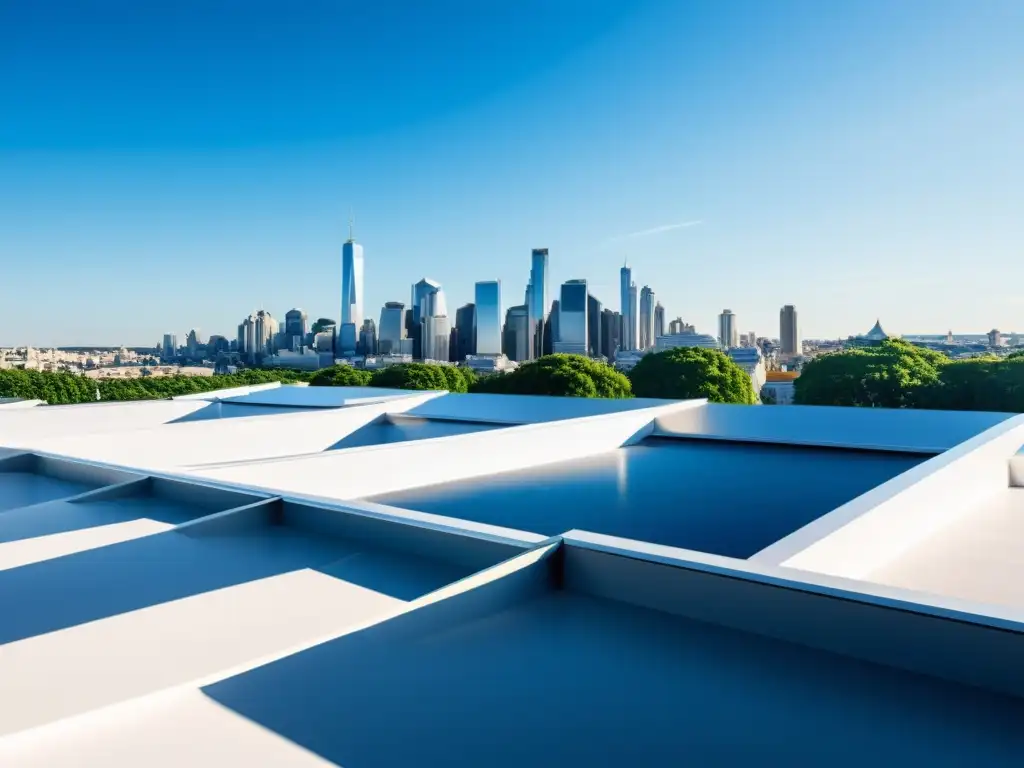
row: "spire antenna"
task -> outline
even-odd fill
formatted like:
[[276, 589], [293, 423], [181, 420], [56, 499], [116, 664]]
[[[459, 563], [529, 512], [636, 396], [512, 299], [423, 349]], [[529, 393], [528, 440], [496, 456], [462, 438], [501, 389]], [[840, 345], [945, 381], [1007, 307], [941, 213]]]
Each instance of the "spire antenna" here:
[[354, 214], [350, 206], [349, 221], [349, 241], [354, 243]]

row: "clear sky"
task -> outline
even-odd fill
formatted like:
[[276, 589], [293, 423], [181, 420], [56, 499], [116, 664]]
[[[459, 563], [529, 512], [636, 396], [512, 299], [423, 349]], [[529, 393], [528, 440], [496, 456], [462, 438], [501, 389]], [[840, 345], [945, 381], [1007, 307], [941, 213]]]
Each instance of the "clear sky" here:
[[531, 247], [550, 247], [552, 284], [583, 276], [605, 305], [618, 310], [618, 269], [627, 255], [639, 285], [649, 284], [668, 311], [710, 333], [725, 306], [737, 313], [740, 329], [777, 336], [779, 306], [794, 303], [805, 338], [865, 332], [877, 318], [896, 333], [1024, 329], [1024, 4], [1019, 0], [689, 1], [619, 0], [456, 0], [77, 2], [0, 1], [0, 345], [152, 344], [165, 332], [233, 335], [242, 317], [263, 305], [280, 319], [293, 305], [333, 319], [339, 315], [341, 247], [351, 206], [366, 256], [366, 315], [376, 318], [384, 300], [409, 300], [410, 285], [424, 275], [443, 283], [451, 309], [470, 300], [475, 280], [501, 278], [504, 307], [522, 302]]

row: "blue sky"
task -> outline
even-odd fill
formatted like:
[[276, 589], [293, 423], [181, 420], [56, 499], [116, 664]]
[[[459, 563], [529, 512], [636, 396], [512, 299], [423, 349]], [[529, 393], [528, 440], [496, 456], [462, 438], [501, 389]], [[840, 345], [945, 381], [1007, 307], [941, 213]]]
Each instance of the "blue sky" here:
[[794, 303], [805, 336], [835, 336], [866, 331], [878, 316], [893, 332], [1023, 330], [1024, 324], [1024, 5], [1017, 0], [738, 1], [466, 0], [343, 2], [0, 2], [0, 344], [146, 344], [193, 327], [230, 336], [242, 317], [262, 305], [280, 317], [292, 306], [336, 318], [340, 296], [340, 252], [351, 206], [366, 254], [367, 316], [376, 317], [384, 300], [409, 300], [409, 285], [425, 275], [443, 282], [451, 308], [471, 300], [474, 280], [501, 278], [505, 307], [522, 301], [531, 247], [550, 247], [553, 283], [584, 276], [604, 304], [618, 310], [617, 273], [627, 255], [639, 285], [650, 284], [668, 312], [713, 333], [717, 313], [729, 306], [743, 329], [777, 336], [779, 306]]

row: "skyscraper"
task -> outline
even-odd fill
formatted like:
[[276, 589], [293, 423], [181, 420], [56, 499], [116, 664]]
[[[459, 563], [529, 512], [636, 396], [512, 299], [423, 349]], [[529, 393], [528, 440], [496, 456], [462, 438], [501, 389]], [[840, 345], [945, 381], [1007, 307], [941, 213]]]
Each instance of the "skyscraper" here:
[[553, 343], [553, 352], [558, 353], [568, 353], [586, 355], [589, 341], [588, 326], [588, 294], [586, 279], [574, 279], [564, 282], [561, 287], [559, 303], [557, 337]]
[[343, 246], [342, 257], [342, 293], [341, 314], [339, 330], [339, 353], [343, 355], [354, 354], [357, 344], [356, 336], [363, 323], [364, 280], [364, 259], [362, 246], [355, 242], [350, 221], [349, 238]]
[[365, 356], [377, 354], [378, 344], [376, 325], [372, 318], [366, 318], [361, 326], [357, 346], [357, 353]]
[[639, 331], [638, 348], [643, 351], [654, 347], [654, 291], [646, 285], [641, 289], [639, 303]]
[[529, 359], [531, 331], [530, 333], [529, 312], [527, 304], [512, 306], [507, 310], [503, 334], [503, 352], [511, 360], [521, 362]]
[[439, 315], [428, 315], [423, 318], [422, 329], [423, 360], [449, 361], [450, 351], [451, 326], [446, 314]]
[[587, 301], [588, 340], [587, 351], [588, 356], [595, 358], [603, 355], [603, 325], [601, 320], [602, 310], [602, 302], [592, 295], [588, 294]]
[[660, 337], [665, 335], [665, 311], [663, 306], [660, 302], [656, 302], [654, 310], [654, 338]]
[[620, 313], [622, 326], [619, 336], [619, 348], [625, 351], [636, 350], [637, 342], [637, 324], [635, 289], [635, 285], [632, 281], [631, 269], [626, 262], [620, 271]]
[[475, 328], [472, 354], [481, 355], [500, 355], [502, 350], [501, 329], [501, 281], [494, 281], [483, 281], [475, 283]]
[[255, 335], [256, 359], [258, 360], [260, 356], [269, 355], [273, 355], [275, 351], [273, 341], [278, 328], [277, 323], [270, 312], [262, 309], [256, 313], [255, 328]]
[[530, 360], [542, 355], [543, 348], [544, 328], [548, 318], [548, 300], [549, 254], [547, 248], [534, 248], [531, 255], [531, 268], [528, 292], [528, 306], [531, 335]]
[[470, 355], [475, 354], [475, 326], [478, 314], [478, 306], [473, 303], [469, 303], [457, 309], [455, 317], [455, 325], [452, 336], [454, 344], [450, 350], [450, 354], [453, 362], [460, 362]]
[[[423, 341], [423, 322], [425, 317], [431, 315], [431, 309], [437, 306], [437, 299], [436, 294], [442, 290], [439, 282], [428, 278], [424, 278], [412, 286], [411, 308], [412, 312], [411, 323], [409, 334], [413, 340], [413, 356], [417, 359], [426, 359]], [[443, 292], [440, 301], [444, 302]], [[442, 314], [447, 314], [446, 307]]]
[[799, 334], [796, 308], [792, 305], [784, 305], [780, 311], [780, 343], [782, 355], [787, 356], [799, 355], [803, 352]]
[[352, 222], [349, 223], [348, 239], [341, 248], [341, 324], [351, 323], [358, 328], [363, 325], [363, 247], [356, 242], [352, 232]]
[[622, 328], [621, 314], [606, 308], [601, 311], [601, 355], [610, 361], [614, 359], [615, 353], [620, 345], [620, 335]]
[[291, 337], [296, 336], [305, 337], [307, 333], [307, 326], [308, 316], [301, 308], [295, 308], [288, 311], [285, 316], [285, 327], [284, 331], [286, 336]]
[[162, 354], [165, 359], [171, 360], [176, 356], [177, 350], [177, 338], [175, 334], [165, 334], [163, 338]]
[[400, 302], [386, 302], [381, 311], [378, 333], [378, 352], [382, 355], [398, 354], [401, 346], [401, 340], [406, 338], [406, 331], [404, 323], [404, 304]]
[[736, 322], [736, 317], [730, 309], [724, 309], [719, 318], [719, 337], [720, 345], [725, 349], [738, 347], [738, 332]]

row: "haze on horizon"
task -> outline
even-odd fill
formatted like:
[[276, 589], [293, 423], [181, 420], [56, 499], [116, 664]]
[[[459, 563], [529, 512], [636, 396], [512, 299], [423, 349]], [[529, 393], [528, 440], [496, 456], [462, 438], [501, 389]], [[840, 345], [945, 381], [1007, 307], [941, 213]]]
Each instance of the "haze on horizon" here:
[[736, 312], [741, 330], [776, 336], [781, 305], [796, 304], [804, 338], [861, 334], [879, 318], [890, 333], [1024, 331], [1018, 285], [1024, 284], [1024, 5], [1016, 0], [828, 3], [824, 2], [536, 0], [516, 2], [353, 3], [235, 4], [189, 0], [160, 8], [125, 1], [12, 3], [0, 7], [0, 258], [4, 277], [0, 345], [146, 345], [193, 327], [230, 337], [243, 316], [263, 305], [280, 318], [295, 305], [315, 316], [338, 316], [341, 248], [351, 207], [366, 257], [367, 317], [388, 300], [409, 301], [409, 286], [425, 274], [443, 283], [451, 310], [472, 299], [473, 281], [501, 278], [504, 307], [521, 302], [533, 246], [551, 249], [551, 288], [582, 276], [607, 307], [618, 309], [617, 271], [627, 256], [638, 285], [650, 284], [668, 312], [710, 333], [725, 306]]

